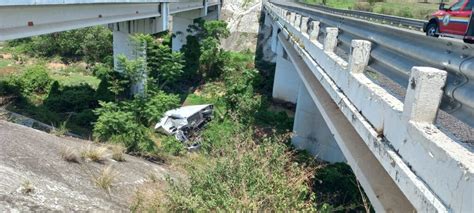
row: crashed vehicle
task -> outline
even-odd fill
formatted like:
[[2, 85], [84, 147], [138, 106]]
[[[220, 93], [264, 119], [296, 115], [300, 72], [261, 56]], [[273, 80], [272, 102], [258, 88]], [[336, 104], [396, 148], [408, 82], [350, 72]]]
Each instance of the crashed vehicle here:
[[[211, 104], [205, 104], [207, 105], [202, 105], [184, 106], [176, 109], [170, 110], [166, 112], [163, 118], [161, 118], [160, 122], [156, 124], [155, 129], [157, 131], [163, 133], [167, 135], [174, 135], [176, 139], [184, 143], [189, 142], [194, 133], [198, 131], [207, 123], [212, 119], [212, 117], [214, 106]], [[189, 145], [193, 147], [199, 146], [196, 144]]]

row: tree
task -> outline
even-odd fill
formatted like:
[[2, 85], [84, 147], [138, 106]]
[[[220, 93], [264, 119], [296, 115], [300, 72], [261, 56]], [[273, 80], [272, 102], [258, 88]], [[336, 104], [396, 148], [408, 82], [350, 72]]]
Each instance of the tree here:
[[158, 44], [155, 40], [154, 43], [149, 45], [149, 53], [147, 58], [148, 60], [148, 66], [150, 70], [150, 82], [160, 90], [166, 86], [167, 84], [176, 82], [182, 75], [185, 62], [183, 58], [183, 53], [179, 52], [173, 52], [171, 48], [168, 45]]
[[[192, 44], [191, 42], [199, 41], [199, 64], [200, 62], [199, 70], [202, 76], [206, 78], [212, 78], [217, 77], [223, 72], [224, 64], [228, 56], [227, 52], [220, 47], [220, 43], [221, 39], [226, 38], [231, 34], [227, 27], [227, 23], [221, 20], [215, 21], [206, 21], [198, 19], [195, 24], [189, 27], [188, 32], [194, 35], [195, 39], [188, 39], [188, 43], [185, 47], [185, 51], [196, 51], [189, 48]], [[195, 54], [189, 53], [185, 53], [185, 55], [193, 55]]]
[[[130, 60], [122, 54], [117, 57], [117, 64], [116, 71], [120, 73], [125, 76], [130, 83], [132, 88], [131, 89], [132, 94], [138, 94], [142, 95], [146, 94], [147, 71], [146, 62], [144, 58], [140, 57], [134, 60]], [[116, 88], [119, 89], [125, 89], [123, 88]], [[116, 92], [121, 92], [120, 90]]]

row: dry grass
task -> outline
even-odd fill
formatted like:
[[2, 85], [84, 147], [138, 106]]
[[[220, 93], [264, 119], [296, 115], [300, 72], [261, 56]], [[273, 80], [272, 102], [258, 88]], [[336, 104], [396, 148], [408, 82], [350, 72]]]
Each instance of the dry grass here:
[[112, 152], [112, 156], [111, 156], [113, 160], [120, 162], [124, 162], [125, 161], [125, 157], [124, 152], [125, 154], [126, 149], [123, 145], [117, 144], [115, 145], [110, 146], [110, 148]]
[[103, 147], [95, 147], [91, 145], [89, 145], [86, 149], [81, 152], [81, 154], [82, 158], [90, 160], [96, 162], [101, 162], [105, 160], [106, 156], [107, 148]]
[[102, 171], [99, 175], [94, 177], [94, 181], [97, 186], [104, 190], [109, 194], [112, 187], [112, 184], [114, 180], [118, 174], [113, 168], [112, 166], [109, 166], [102, 170]]
[[147, 177], [148, 181], [152, 182], [150, 183], [154, 183], [158, 182], [159, 178], [153, 173], [149, 173]]
[[53, 134], [59, 137], [60, 136], [64, 136], [70, 131], [67, 128], [67, 121], [66, 121], [62, 123], [57, 127], [52, 126], [54, 127], [53, 128], [51, 132]]
[[64, 147], [61, 151], [61, 155], [62, 159], [68, 162], [76, 163], [80, 163], [81, 158], [79, 154], [74, 148], [70, 147]]
[[136, 191], [131, 203], [130, 208], [131, 212], [168, 212], [166, 208], [163, 204], [167, 199], [166, 195], [167, 191], [167, 184], [162, 181], [158, 181], [154, 183], [147, 183], [143, 185]]
[[21, 186], [21, 192], [24, 194], [29, 194], [34, 192], [34, 187], [31, 181], [27, 180], [23, 182]]

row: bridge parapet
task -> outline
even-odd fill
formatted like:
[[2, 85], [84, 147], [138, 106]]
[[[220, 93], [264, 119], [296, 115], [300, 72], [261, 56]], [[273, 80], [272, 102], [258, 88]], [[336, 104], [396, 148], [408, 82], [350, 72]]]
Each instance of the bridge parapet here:
[[[408, 81], [407, 95], [403, 103], [363, 74], [372, 58], [372, 42], [363, 40], [347, 40], [347, 34], [339, 35], [340, 29], [332, 27], [322, 19], [306, 13], [277, 6], [266, 2], [265, 8], [281, 30], [280, 42], [285, 43], [296, 55], [293, 62], [300, 59], [309, 72], [305, 74], [300, 68], [300, 76], [309, 91], [317, 87], [311, 84], [319, 85], [325, 90], [358, 135], [403, 194], [418, 211], [461, 212], [474, 208], [472, 200], [474, 196], [474, 156], [472, 152], [439, 129], [433, 123], [439, 108], [447, 75], [446, 71], [427, 67], [412, 67]], [[383, 200], [383, 192], [368, 183], [361, 182], [378, 210], [387, 210], [389, 204]], [[326, 114], [325, 119], [329, 124], [338, 144], [346, 156], [358, 150], [350, 148], [351, 142], [337, 136], [340, 131], [330, 116]], [[350, 43], [349, 58], [344, 58], [336, 54], [337, 43]], [[349, 157], [348, 162], [355, 170], [360, 169], [359, 159]], [[359, 178], [370, 182], [364, 175], [355, 171]], [[313, 78], [318, 82], [310, 82], [309, 77]], [[315, 101], [317, 95], [313, 94]], [[373, 188], [368, 191], [366, 187]]]

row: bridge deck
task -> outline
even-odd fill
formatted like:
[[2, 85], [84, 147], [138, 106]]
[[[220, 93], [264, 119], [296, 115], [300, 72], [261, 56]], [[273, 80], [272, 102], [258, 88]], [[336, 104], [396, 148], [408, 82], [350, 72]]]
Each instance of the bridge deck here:
[[0, 1], [0, 6], [26, 6], [49, 5], [60, 5], [83, 4], [115, 4], [119, 3], [122, 4], [131, 3], [135, 4], [146, 3], [150, 3], [173, 2], [191, 2], [188, 0], [189, 1], [183, 0], [2, 0], [4, 1]]

